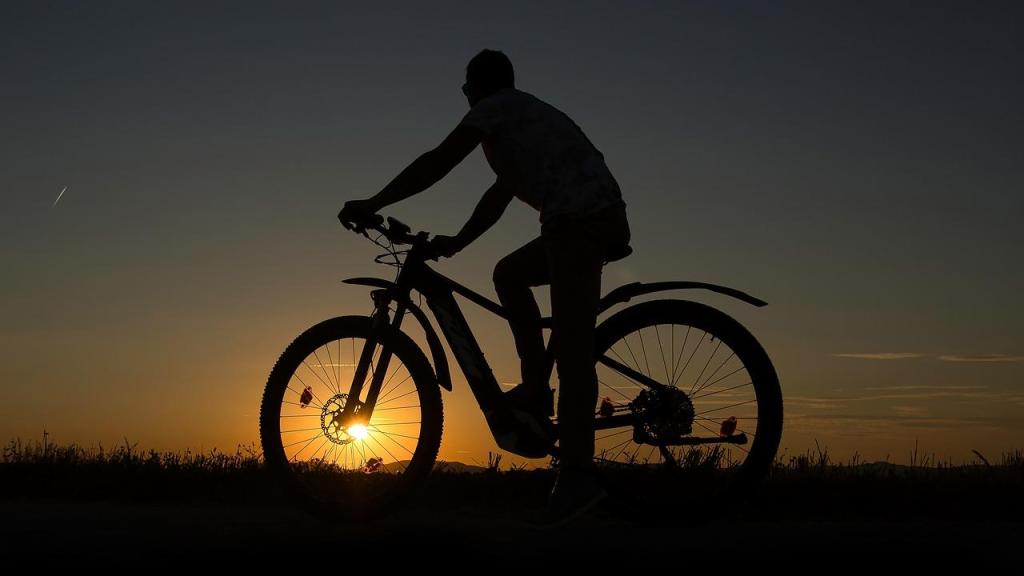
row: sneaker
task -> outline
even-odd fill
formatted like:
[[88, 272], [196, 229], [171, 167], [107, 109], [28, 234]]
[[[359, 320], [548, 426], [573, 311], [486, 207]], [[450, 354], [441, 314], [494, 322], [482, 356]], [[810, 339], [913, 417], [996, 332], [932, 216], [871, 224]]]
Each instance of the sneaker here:
[[554, 390], [545, 386], [543, 390], [539, 390], [536, 386], [524, 383], [521, 383], [510, 390], [504, 393], [505, 398], [516, 408], [539, 416], [548, 417], [554, 416]]
[[592, 473], [580, 472], [567, 473], [564, 469], [560, 470], [546, 507], [534, 524], [539, 529], [552, 529], [562, 527], [587, 514], [608, 498], [608, 493]]
[[484, 411], [484, 413], [498, 446], [504, 450], [529, 458], [541, 458], [551, 455], [556, 439], [555, 427], [550, 419], [533, 411], [528, 411], [513, 407], [504, 406], [499, 408]]

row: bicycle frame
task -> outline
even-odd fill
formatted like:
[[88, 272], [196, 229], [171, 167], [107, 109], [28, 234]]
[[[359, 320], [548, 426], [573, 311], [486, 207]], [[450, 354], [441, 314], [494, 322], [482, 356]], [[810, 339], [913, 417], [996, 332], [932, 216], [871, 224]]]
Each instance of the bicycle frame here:
[[[367, 373], [372, 366], [373, 373], [365, 403], [349, 402], [338, 419], [350, 422], [369, 422], [390, 361], [390, 353], [384, 352], [375, 367], [371, 365], [377, 343], [386, 338], [388, 332], [399, 330], [406, 313], [411, 312], [424, 329], [434, 362], [434, 368], [440, 385], [448, 390], [452, 388], [446, 357], [443, 348], [426, 315], [411, 299], [412, 290], [418, 290], [424, 297], [489, 424], [493, 413], [507, 411], [502, 391], [454, 296], [458, 294], [492, 313], [512, 322], [516, 321], [501, 305], [433, 270], [425, 263], [428, 252], [425, 233], [420, 233], [415, 238], [397, 277], [394, 282], [376, 278], [347, 278], [346, 283], [376, 287], [372, 294], [375, 307], [373, 315], [373, 331], [360, 356], [349, 397], [360, 398]], [[600, 302], [599, 313], [639, 295], [667, 290], [700, 288], [724, 294], [756, 306], [765, 306], [765, 302], [732, 288], [698, 282], [675, 281], [647, 284], [636, 282], [612, 290]], [[663, 387], [660, 383], [604, 355], [598, 361], [634, 380], [653, 388]], [[634, 418], [630, 413], [602, 418], [595, 422], [595, 430], [615, 428], [633, 424]], [[554, 346], [558, 336], [552, 332], [545, 351], [544, 378], [549, 381], [554, 364]], [[550, 318], [542, 318], [542, 327], [551, 328]], [[391, 309], [393, 303], [396, 307], [392, 316]]]
[[[469, 385], [481, 409], [486, 413], [504, 408], [502, 391], [479, 345], [454, 296], [458, 294], [494, 314], [511, 321], [515, 321], [501, 305], [426, 266], [423, 245], [415, 244], [409, 252], [397, 279], [393, 282], [375, 278], [354, 278], [345, 280], [346, 283], [372, 286], [380, 289], [373, 291], [375, 340], [365, 345], [356, 370], [350, 397], [360, 397], [376, 344], [390, 330], [399, 330], [405, 314], [411, 312], [423, 326], [434, 361], [439, 383], [450, 391], [452, 387], [443, 349], [425, 314], [411, 299], [412, 289], [422, 294]], [[369, 421], [390, 358], [385, 354], [378, 361], [363, 408], [357, 408], [358, 403], [351, 404], [361, 420]], [[555, 338], [553, 333], [546, 350], [545, 377], [549, 378], [554, 365], [553, 346]], [[392, 315], [391, 308], [393, 303], [395, 307]], [[544, 325], [551, 324], [546, 318]]]

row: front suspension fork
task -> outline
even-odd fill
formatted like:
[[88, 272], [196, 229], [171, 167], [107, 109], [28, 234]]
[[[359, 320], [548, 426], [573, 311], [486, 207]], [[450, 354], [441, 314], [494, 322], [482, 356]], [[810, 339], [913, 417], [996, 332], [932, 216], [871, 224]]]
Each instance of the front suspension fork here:
[[[391, 296], [388, 290], [375, 290], [371, 294], [375, 307], [372, 317], [371, 330], [361, 352], [344, 409], [335, 419], [338, 424], [346, 427], [357, 424], [368, 425], [374, 408], [379, 397], [388, 369], [392, 353], [390, 348], [384, 347], [375, 365], [373, 358], [383, 339], [383, 335], [390, 330], [399, 330], [406, 307], [401, 303], [397, 306], [393, 319], [390, 315]], [[365, 401], [360, 401], [367, 375], [373, 369]]]

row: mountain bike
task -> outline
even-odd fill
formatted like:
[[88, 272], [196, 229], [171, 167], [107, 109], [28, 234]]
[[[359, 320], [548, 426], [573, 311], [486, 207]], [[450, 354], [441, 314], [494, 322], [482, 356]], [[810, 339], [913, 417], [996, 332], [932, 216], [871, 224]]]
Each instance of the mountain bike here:
[[[433, 469], [441, 441], [443, 422], [441, 391], [454, 389], [442, 336], [447, 343], [500, 448], [527, 458], [558, 457], [558, 422], [554, 417], [540, 425], [513, 408], [492, 372], [456, 300], [456, 294], [498, 316], [511, 319], [502, 306], [433, 270], [427, 262], [434, 259], [427, 232], [414, 233], [397, 219], [375, 216], [351, 227], [386, 251], [375, 259], [398, 269], [394, 280], [359, 277], [344, 282], [371, 287], [373, 311], [369, 316], [340, 316], [318, 323], [299, 335], [280, 356], [267, 379], [260, 411], [260, 433], [266, 466], [304, 508], [325, 517], [353, 519], [382, 514], [406, 499]], [[776, 372], [765, 350], [741, 324], [716, 309], [690, 300], [656, 299], [633, 304], [606, 317], [597, 327], [598, 403], [594, 406], [595, 464], [610, 473], [621, 469], [660, 474], [643, 481], [648, 493], [665, 471], [701, 470], [711, 475], [718, 494], [735, 493], [763, 477], [773, 461], [782, 433], [782, 396]], [[767, 303], [736, 289], [702, 282], [669, 281], [626, 284], [608, 292], [600, 302], [601, 315], [639, 297], [671, 290], [701, 289], [723, 294], [760, 308]], [[401, 327], [409, 315], [422, 329], [426, 351]], [[558, 333], [549, 334], [545, 362], [550, 382]], [[422, 307], [424, 300], [440, 331], [440, 337]]]

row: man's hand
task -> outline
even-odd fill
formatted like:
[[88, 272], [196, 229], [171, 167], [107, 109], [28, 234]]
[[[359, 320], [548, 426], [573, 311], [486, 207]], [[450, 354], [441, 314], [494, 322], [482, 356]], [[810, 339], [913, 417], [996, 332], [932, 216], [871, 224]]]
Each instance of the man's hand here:
[[457, 237], [439, 235], [432, 238], [429, 245], [436, 256], [450, 258], [460, 251], [465, 247]]
[[344, 206], [338, 215], [338, 219], [346, 228], [350, 228], [352, 224], [367, 220], [369, 216], [373, 215], [378, 209], [375, 203], [369, 199], [363, 200], [354, 200], [346, 202]]

